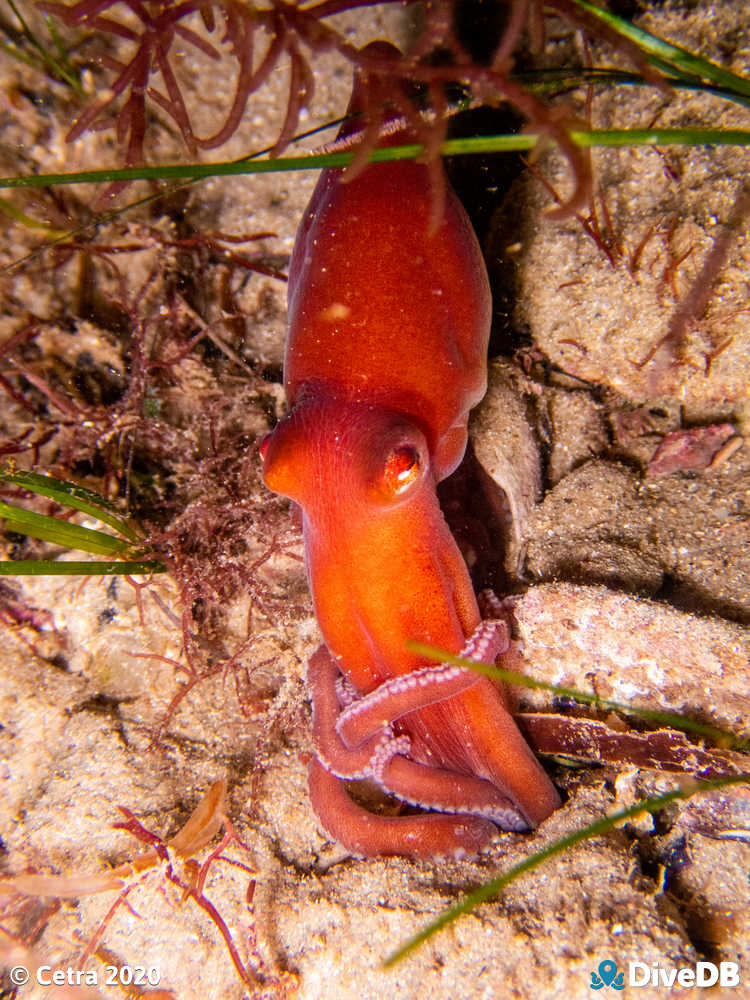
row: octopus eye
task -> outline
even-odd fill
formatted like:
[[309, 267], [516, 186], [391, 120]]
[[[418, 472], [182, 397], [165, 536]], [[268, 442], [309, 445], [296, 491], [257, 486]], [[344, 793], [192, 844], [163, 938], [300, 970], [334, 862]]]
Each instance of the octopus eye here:
[[391, 451], [385, 462], [382, 477], [382, 481], [386, 492], [393, 496], [397, 496], [404, 492], [419, 476], [421, 466], [419, 450], [411, 445], [402, 445]]

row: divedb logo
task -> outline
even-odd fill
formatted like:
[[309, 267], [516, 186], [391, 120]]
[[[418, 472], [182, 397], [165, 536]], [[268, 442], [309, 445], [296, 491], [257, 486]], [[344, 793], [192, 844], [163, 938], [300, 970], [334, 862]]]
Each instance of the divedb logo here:
[[624, 970], [619, 970], [616, 963], [610, 959], [600, 962], [597, 972], [591, 972], [591, 990], [599, 990], [610, 988], [621, 992], [626, 986], [635, 988], [652, 987], [662, 987], [668, 990], [675, 986], [686, 988], [692, 987], [707, 988], [717, 985], [730, 988], [741, 986], [739, 964], [734, 962], [699, 962], [692, 966], [668, 966], [658, 962], [650, 964], [639, 961], [631, 961], [627, 963], [627, 979]]

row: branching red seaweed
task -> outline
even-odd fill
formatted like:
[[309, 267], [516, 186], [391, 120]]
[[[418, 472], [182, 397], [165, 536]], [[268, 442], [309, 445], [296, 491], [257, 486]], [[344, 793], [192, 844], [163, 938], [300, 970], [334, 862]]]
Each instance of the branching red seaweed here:
[[[112, 75], [98, 97], [79, 117], [67, 136], [72, 141], [94, 127], [113, 127], [125, 151], [126, 165], [144, 163], [149, 105], [159, 109], [175, 123], [190, 154], [222, 146], [240, 126], [248, 101], [278, 69], [288, 67], [287, 101], [283, 124], [270, 153], [279, 156], [295, 136], [302, 112], [310, 107], [314, 92], [313, 62], [320, 53], [333, 50], [372, 81], [363, 108], [360, 166], [378, 140], [383, 102], [393, 104], [414, 124], [414, 105], [405, 106], [397, 91], [399, 78], [423, 85], [432, 115], [415, 129], [430, 161], [437, 155], [447, 119], [443, 85], [461, 83], [476, 100], [494, 104], [506, 100], [526, 118], [529, 128], [559, 145], [567, 158], [574, 178], [573, 191], [556, 215], [582, 209], [591, 194], [591, 176], [587, 155], [570, 137], [571, 121], [565, 111], [541, 101], [512, 77], [513, 53], [526, 34], [535, 43], [542, 37], [544, 11], [540, 0], [516, 0], [511, 4], [507, 24], [487, 65], [476, 65], [456, 37], [454, 0], [427, 5], [423, 31], [403, 56], [357, 49], [328, 20], [331, 16], [372, 4], [374, 0], [330, 0], [304, 7], [281, 0], [270, 0], [261, 8], [230, 0], [81, 0], [71, 5], [44, 0], [40, 8], [60, 19], [67, 27], [92, 32], [99, 48], [108, 37], [131, 49], [128, 57], [115, 58], [103, 51], [95, 62]], [[180, 86], [176, 56], [181, 48], [196, 52], [212, 62], [231, 60], [228, 75], [234, 79], [234, 93], [214, 134], [199, 136]], [[612, 42], [631, 59], [648, 79], [659, 79], [634, 46], [565, 0], [551, 5], [563, 17]], [[112, 185], [108, 193], [115, 194], [123, 185]]]

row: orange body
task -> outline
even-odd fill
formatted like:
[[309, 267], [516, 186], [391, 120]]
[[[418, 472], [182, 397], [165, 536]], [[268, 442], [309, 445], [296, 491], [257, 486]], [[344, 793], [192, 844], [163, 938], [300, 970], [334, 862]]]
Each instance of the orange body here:
[[[348, 183], [339, 170], [324, 170], [299, 231], [290, 268], [289, 331], [284, 378], [291, 412], [268, 439], [264, 473], [269, 488], [293, 498], [302, 508], [307, 570], [315, 608], [326, 644], [357, 691], [365, 695], [387, 679], [428, 665], [404, 646], [411, 638], [457, 653], [481, 621], [467, 569], [439, 508], [435, 484], [455, 469], [465, 452], [468, 412], [484, 396], [491, 302], [484, 262], [470, 223], [453, 192], [448, 190], [441, 225], [431, 233], [431, 194], [427, 168], [412, 161], [370, 166]], [[487, 679], [463, 694], [408, 714], [398, 725], [412, 740], [412, 756], [421, 762], [489, 779], [509, 795], [530, 825], [536, 825], [559, 804], [556, 791], [515, 727], [501, 691]]]

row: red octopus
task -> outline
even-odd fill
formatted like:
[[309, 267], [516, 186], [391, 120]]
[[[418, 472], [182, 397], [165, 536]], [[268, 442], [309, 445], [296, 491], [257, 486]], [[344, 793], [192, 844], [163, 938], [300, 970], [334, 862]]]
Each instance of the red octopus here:
[[[440, 225], [431, 227], [432, 202], [427, 166], [408, 161], [371, 165], [350, 181], [336, 168], [322, 174], [299, 229], [289, 272], [289, 330], [284, 373], [289, 412], [262, 447], [266, 485], [296, 501], [302, 509], [307, 572], [317, 617], [325, 641], [308, 664], [317, 755], [309, 769], [312, 805], [327, 832], [356, 855], [473, 856], [502, 829], [523, 830], [538, 825], [560, 804], [557, 792], [515, 725], [503, 692], [494, 682], [465, 669], [435, 666], [406, 648], [407, 640], [417, 640], [477, 659], [492, 661], [509, 646], [503, 621], [483, 622], [464, 561], [438, 507], [436, 484], [456, 469], [466, 449], [468, 412], [484, 396], [491, 302], [485, 267], [474, 232], [455, 194], [449, 188]], [[388, 793], [431, 812], [393, 817], [374, 814], [354, 803], [345, 789], [346, 780], [371, 778]], [[350, 111], [361, 109], [361, 81], [355, 81]], [[412, 140], [403, 131], [390, 138], [392, 145]], [[379, 54], [394, 51], [377, 42]]]

